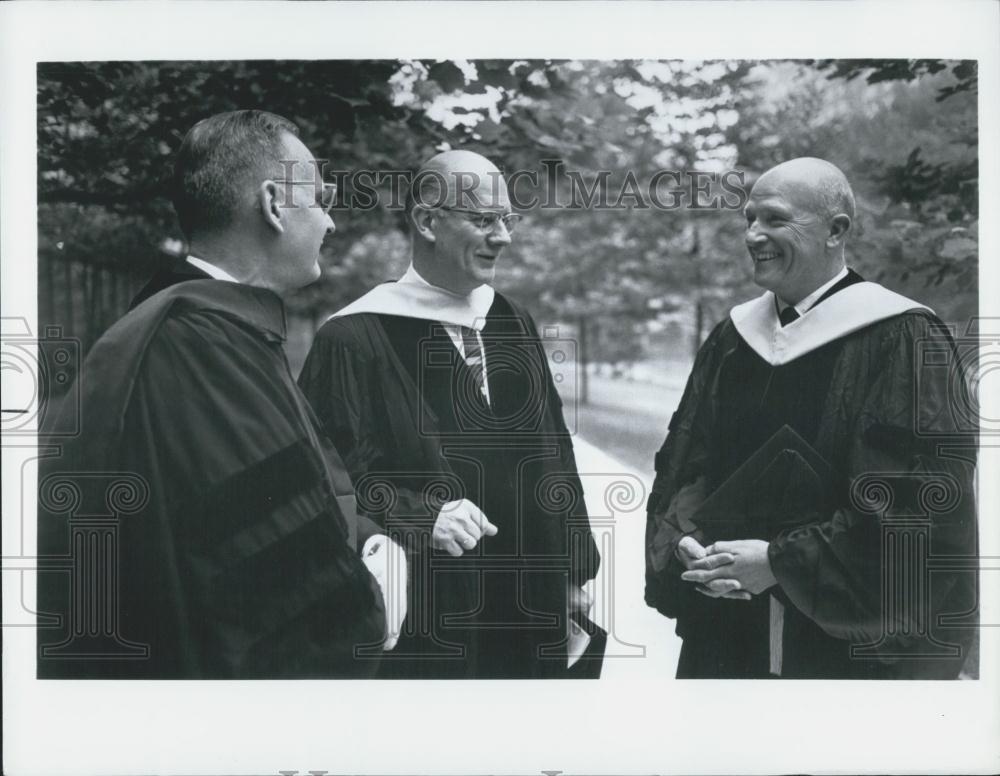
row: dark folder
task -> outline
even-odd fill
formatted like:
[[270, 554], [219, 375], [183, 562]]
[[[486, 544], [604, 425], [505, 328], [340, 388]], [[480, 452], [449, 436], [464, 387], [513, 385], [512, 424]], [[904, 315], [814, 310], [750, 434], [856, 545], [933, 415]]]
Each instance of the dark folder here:
[[817, 511], [826, 511], [835, 504], [835, 474], [828, 461], [788, 425], [784, 425], [751, 456], [701, 504], [689, 518], [690, 526], [681, 525], [687, 531], [702, 530], [706, 542], [739, 539], [756, 539], [771, 540], [781, 531], [814, 521]]

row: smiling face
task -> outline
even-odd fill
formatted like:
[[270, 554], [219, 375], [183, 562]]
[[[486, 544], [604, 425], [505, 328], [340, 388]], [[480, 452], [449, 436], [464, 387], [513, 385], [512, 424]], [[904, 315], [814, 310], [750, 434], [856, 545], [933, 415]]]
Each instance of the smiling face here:
[[459, 294], [466, 294], [481, 285], [493, 283], [497, 261], [504, 250], [511, 242], [511, 233], [501, 220], [490, 226], [481, 225], [481, 219], [472, 213], [448, 209], [453, 208], [504, 215], [511, 212], [507, 187], [497, 168], [482, 156], [470, 152], [456, 151], [436, 156], [425, 169], [434, 169], [442, 178], [448, 190], [439, 203], [425, 197], [428, 207], [414, 210], [415, 235], [414, 266], [428, 282]]
[[[448, 276], [450, 289], [459, 290], [466, 288], [470, 290], [484, 284], [493, 283], [496, 264], [502, 252], [511, 242], [511, 235], [501, 220], [493, 225], [482, 229], [475, 214], [438, 209], [436, 216], [436, 230], [437, 238], [435, 254], [440, 271]], [[491, 206], [469, 208], [481, 212], [493, 212], [503, 215], [511, 212], [505, 183], [499, 180], [499, 195], [490, 199], [482, 198], [478, 200]]]
[[754, 187], [745, 208], [747, 226], [745, 240], [754, 268], [754, 283], [771, 291], [786, 304], [795, 304], [835, 275], [843, 265], [842, 243], [839, 238], [833, 239], [839, 227], [835, 226], [814, 184], [797, 175], [775, 168], [762, 176]]

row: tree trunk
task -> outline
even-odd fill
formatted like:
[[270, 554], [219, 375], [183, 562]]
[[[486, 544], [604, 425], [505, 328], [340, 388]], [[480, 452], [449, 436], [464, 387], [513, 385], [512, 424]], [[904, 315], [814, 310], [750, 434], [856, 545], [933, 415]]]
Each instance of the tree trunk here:
[[577, 398], [578, 404], [583, 405], [589, 404], [589, 387], [588, 362], [587, 323], [585, 318], [581, 316], [577, 320], [578, 341], [577, 354], [577, 362], [580, 376], [579, 387], [579, 392]]
[[702, 299], [699, 297], [695, 304], [695, 320], [693, 344], [693, 354], [695, 357], [702, 343], [702, 334], [704, 326], [704, 307]]
[[83, 310], [83, 330], [84, 346], [88, 351], [96, 339], [97, 319], [95, 313], [94, 282], [95, 268], [91, 265], [82, 262], [81, 267], [82, 274]]
[[692, 242], [689, 252], [693, 263], [696, 294], [694, 335], [693, 348], [693, 355], [696, 356], [702, 341], [702, 332], [704, 324], [704, 308], [702, 295], [704, 287], [704, 281], [700, 253], [700, 231], [697, 223], [692, 223]]
[[[76, 326], [76, 317], [75, 313], [76, 305], [76, 288], [73, 278], [73, 269], [75, 262], [64, 258], [62, 262], [63, 268], [63, 286], [61, 290], [66, 302], [66, 317], [58, 316], [64, 322], [64, 336], [76, 337], [79, 342], [83, 340]], [[81, 346], [81, 355], [86, 353], [86, 348]], [[55, 313], [52, 318], [56, 318]]]
[[125, 272], [120, 270], [113, 275], [112, 296], [112, 304], [117, 316], [119, 317], [124, 314], [125, 310], [123, 287], [125, 280]]
[[[45, 267], [44, 282], [44, 292], [39, 294], [39, 336], [42, 336], [45, 326], [55, 324], [55, 312], [57, 308], [57, 279], [55, 261], [52, 257], [48, 255], [44, 257], [40, 256], [39, 260], [44, 262]], [[40, 302], [44, 298], [45, 302], [44, 307]]]

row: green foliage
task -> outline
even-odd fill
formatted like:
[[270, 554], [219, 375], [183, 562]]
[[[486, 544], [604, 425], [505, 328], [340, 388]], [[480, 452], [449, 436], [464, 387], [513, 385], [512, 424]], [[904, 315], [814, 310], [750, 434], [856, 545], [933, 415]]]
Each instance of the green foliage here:
[[[952, 321], [974, 314], [978, 255], [976, 63], [941, 60], [830, 60], [787, 62], [604, 62], [569, 60], [379, 61], [303, 61], [50, 63], [38, 68], [39, 261], [107, 265], [140, 275], [164, 259], [161, 244], [181, 236], [167, 197], [170, 161], [188, 128], [206, 115], [238, 108], [262, 108], [285, 115], [299, 125], [304, 142], [334, 170], [415, 170], [422, 160], [443, 148], [467, 148], [485, 154], [507, 172], [535, 171], [540, 180], [519, 182], [515, 193], [560, 206], [531, 208], [498, 272], [498, 284], [530, 306], [544, 321], [592, 324], [594, 359], [639, 358], [649, 338], [670, 330], [679, 349], [688, 350], [732, 304], [753, 295], [738, 208], [693, 208], [689, 191], [675, 210], [642, 206], [650, 177], [658, 171], [742, 170], [748, 189], [759, 172], [794, 156], [818, 155], [840, 165], [856, 188], [859, 210], [849, 261], [867, 275], [939, 308]], [[402, 212], [383, 208], [338, 207], [320, 281], [290, 301], [292, 312], [316, 321], [406, 267], [408, 245]], [[589, 189], [604, 173], [610, 208], [588, 207], [570, 187], [571, 172]], [[344, 201], [362, 192], [348, 178]], [[388, 183], [378, 187], [381, 202], [389, 201]]]
[[947, 321], [965, 321], [977, 312], [978, 244], [978, 142], [974, 63], [939, 60], [853, 60], [767, 64], [748, 79], [749, 90], [739, 107], [741, 119], [728, 134], [738, 153], [738, 165], [756, 173], [795, 156], [820, 156], [838, 165], [852, 182], [859, 211], [848, 247], [848, 262], [866, 276], [934, 307]]
[[962, 60], [950, 63], [944, 60], [933, 59], [903, 60], [855, 59], [857, 60], [818, 60], [813, 63], [820, 71], [828, 71], [830, 78], [843, 78], [850, 81], [864, 74], [867, 83], [872, 84], [889, 81], [901, 81], [911, 82], [927, 75], [933, 75], [950, 69], [954, 82], [939, 88], [937, 101], [941, 101], [961, 92], [975, 93], [978, 88], [978, 74], [976, 60]]
[[[68, 236], [60, 256], [49, 255], [43, 242], [41, 260], [112, 261], [127, 266], [164, 261], [159, 249], [164, 238], [182, 239], [167, 195], [172, 159], [187, 129], [202, 118], [221, 111], [245, 108], [263, 108], [289, 117], [300, 127], [302, 139], [335, 169], [350, 170], [361, 166], [412, 165], [431, 148], [427, 136], [403, 130], [409, 116], [391, 103], [390, 77], [399, 69], [396, 62], [300, 62], [58, 63], [39, 66], [39, 202], [52, 207], [40, 213], [40, 233], [54, 232], [61, 212], [84, 205], [102, 208], [106, 218], [120, 218], [123, 236], [96, 244], [78, 232]], [[380, 210], [345, 219], [339, 224], [342, 245], [384, 224]], [[149, 240], [138, 245], [123, 233], [132, 229], [137, 218], [151, 227], [139, 231]], [[380, 132], [383, 123], [394, 125], [395, 132]]]
[[[334, 170], [415, 170], [424, 159], [443, 147], [470, 147], [502, 160], [505, 153], [532, 146], [528, 123], [497, 123], [477, 133], [467, 126], [447, 129], [426, 114], [432, 100], [465, 85], [465, 75], [452, 63], [330, 60], [326, 61], [153, 62], [51, 63], [39, 65], [38, 118], [40, 233], [40, 262], [112, 263], [125, 267], [149, 267], [169, 259], [160, 250], [163, 240], [182, 238], [167, 196], [172, 159], [187, 130], [201, 118], [226, 110], [258, 108], [285, 115], [299, 126], [303, 141]], [[339, 208], [335, 213], [338, 231], [325, 256], [322, 281], [290, 301], [295, 313], [314, 317], [373, 286], [370, 275], [337, 271], [336, 265], [362, 235], [387, 235], [404, 227], [399, 211]], [[500, 110], [524, 88], [537, 91], [528, 81], [545, 79], [546, 62], [527, 63], [513, 72], [509, 62], [481, 62], [476, 70], [500, 91]], [[114, 237], [114, 229], [100, 229], [103, 240], [94, 240], [85, 220], [70, 234], [65, 225], [85, 205], [100, 223], [118, 220], [121, 236]], [[393, 265], [376, 250], [366, 257], [380, 280], [392, 278]], [[397, 78], [415, 80], [416, 98], [401, 101]], [[63, 234], [63, 247], [56, 253], [46, 235]], [[344, 201], [359, 193], [348, 178]], [[145, 227], [132, 232], [138, 219]]]

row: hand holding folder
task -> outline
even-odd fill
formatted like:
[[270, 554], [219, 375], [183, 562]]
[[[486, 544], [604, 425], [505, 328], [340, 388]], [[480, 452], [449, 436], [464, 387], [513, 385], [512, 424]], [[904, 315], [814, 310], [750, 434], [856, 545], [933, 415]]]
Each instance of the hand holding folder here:
[[680, 515], [681, 527], [687, 532], [702, 530], [706, 542], [737, 539], [754, 539], [771, 540], [782, 531], [811, 521], [817, 510], [825, 510], [834, 503], [835, 474], [826, 459], [789, 426], [784, 425], [757, 450], [689, 516]]

